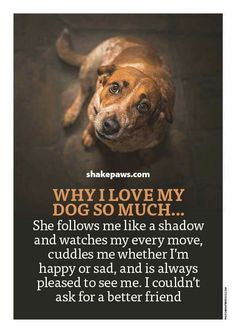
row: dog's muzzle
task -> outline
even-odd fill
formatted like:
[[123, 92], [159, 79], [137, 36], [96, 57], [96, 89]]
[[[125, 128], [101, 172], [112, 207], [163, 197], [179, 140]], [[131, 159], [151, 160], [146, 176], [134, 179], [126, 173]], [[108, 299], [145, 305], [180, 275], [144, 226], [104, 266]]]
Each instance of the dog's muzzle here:
[[97, 135], [101, 138], [109, 140], [113, 140], [116, 138], [116, 134], [118, 133], [120, 129], [120, 125], [118, 121], [115, 117], [106, 117], [102, 122], [102, 123], [98, 130], [97, 128], [96, 131]]
[[109, 117], [111, 118], [105, 118], [102, 125], [102, 133], [106, 135], [107, 136], [113, 135], [117, 133], [120, 129], [120, 125], [116, 118], [115, 118]]

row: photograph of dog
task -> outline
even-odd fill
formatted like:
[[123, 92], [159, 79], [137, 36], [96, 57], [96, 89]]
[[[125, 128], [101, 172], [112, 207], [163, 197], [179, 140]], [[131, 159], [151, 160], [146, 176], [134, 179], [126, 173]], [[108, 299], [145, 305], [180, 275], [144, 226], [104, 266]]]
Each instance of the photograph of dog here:
[[[190, 207], [203, 203], [218, 210], [219, 204], [214, 198], [221, 190], [220, 154], [222, 127], [221, 35], [222, 31], [220, 15], [118, 14], [75, 14], [29, 15], [15, 15], [15, 80], [15, 110], [14, 117], [18, 188], [26, 189], [38, 179], [37, 186], [31, 187], [30, 195], [20, 193], [19, 198], [23, 202], [32, 202], [42, 210], [43, 201], [38, 200], [40, 187], [40, 197], [45, 198], [45, 189], [52, 183], [66, 186], [110, 186], [110, 179], [84, 177], [88, 171], [121, 172], [150, 172], [151, 180], [157, 182], [158, 186], [183, 186], [191, 189]], [[146, 178], [113, 179], [114, 186], [146, 186]], [[202, 184], [208, 184], [202, 197]]]
[[72, 125], [77, 119], [90, 92], [95, 91], [88, 106], [88, 123], [83, 132], [81, 140], [85, 148], [89, 148], [96, 144], [97, 139], [101, 141], [114, 152], [130, 152], [147, 150], [160, 144], [165, 136], [168, 126], [173, 120], [173, 111], [175, 99], [175, 89], [170, 69], [156, 49], [146, 41], [131, 37], [112, 37], [102, 42], [87, 54], [81, 54], [74, 51], [71, 47], [70, 32], [65, 28], [55, 43], [58, 56], [66, 63], [80, 68], [79, 75], [79, 86], [77, 95], [72, 104], [65, 112], [62, 125], [66, 128]]

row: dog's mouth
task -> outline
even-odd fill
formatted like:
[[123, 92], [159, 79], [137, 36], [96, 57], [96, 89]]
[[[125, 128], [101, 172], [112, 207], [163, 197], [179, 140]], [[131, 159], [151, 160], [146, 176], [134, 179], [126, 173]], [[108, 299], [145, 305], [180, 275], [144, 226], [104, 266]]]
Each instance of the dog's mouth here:
[[96, 136], [97, 134], [98, 138], [101, 138], [107, 140], [113, 140], [115, 139], [111, 137], [103, 133], [102, 133], [96, 129], [95, 128]]

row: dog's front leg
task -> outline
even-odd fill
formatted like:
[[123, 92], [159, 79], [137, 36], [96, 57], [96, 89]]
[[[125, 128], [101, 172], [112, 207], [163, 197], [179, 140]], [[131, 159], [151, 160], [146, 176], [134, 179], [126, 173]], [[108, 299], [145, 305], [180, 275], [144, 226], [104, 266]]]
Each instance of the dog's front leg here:
[[89, 148], [93, 146], [96, 143], [97, 139], [97, 138], [95, 134], [94, 127], [92, 123], [93, 122], [89, 122], [82, 135], [82, 142], [85, 148]]
[[89, 89], [85, 90], [82, 85], [79, 88], [79, 90], [77, 96], [72, 104], [66, 111], [63, 118], [63, 127], [68, 127], [72, 125], [75, 121], [79, 115], [83, 105], [89, 93]]

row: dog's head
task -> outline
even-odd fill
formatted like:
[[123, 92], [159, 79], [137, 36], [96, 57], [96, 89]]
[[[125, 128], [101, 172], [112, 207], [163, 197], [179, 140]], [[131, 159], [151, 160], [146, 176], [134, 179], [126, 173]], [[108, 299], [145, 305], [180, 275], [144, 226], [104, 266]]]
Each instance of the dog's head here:
[[167, 81], [161, 79], [157, 82], [142, 72], [132, 67], [123, 67], [117, 68], [113, 65], [102, 66], [98, 69], [99, 81], [98, 89], [93, 109], [93, 120], [96, 134], [101, 141], [108, 140], [119, 140], [128, 134], [133, 132], [145, 126], [151, 126], [159, 119], [163, 120], [172, 123], [172, 111], [173, 105], [168, 100], [168, 88], [165, 82]]

